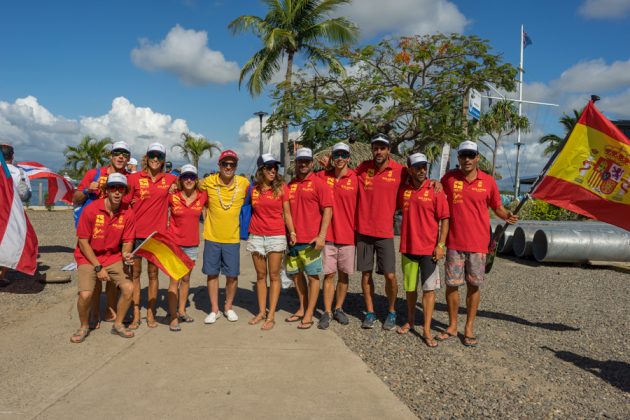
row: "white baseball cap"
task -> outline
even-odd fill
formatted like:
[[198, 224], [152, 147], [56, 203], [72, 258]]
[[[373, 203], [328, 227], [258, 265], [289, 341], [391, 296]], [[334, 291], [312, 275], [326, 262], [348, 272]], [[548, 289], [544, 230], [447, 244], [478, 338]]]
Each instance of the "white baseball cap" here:
[[313, 154], [311, 149], [309, 148], [304, 147], [297, 150], [295, 158], [297, 160], [301, 159], [306, 160], [313, 160]]
[[332, 152], [339, 151], [345, 151], [349, 153], [350, 153], [350, 148], [348, 144], [341, 142], [339, 142], [334, 145], [332, 149]]
[[478, 147], [476, 143], [471, 141], [464, 141], [459, 145], [458, 149], [458, 153], [460, 153], [464, 151], [472, 151], [476, 153], [478, 153]]
[[387, 144], [388, 146], [390, 145], [390, 141], [388, 137], [386, 135], [382, 134], [378, 134], [372, 138], [371, 143], [372, 144], [379, 142], [381, 142]]
[[157, 143], [153, 143], [148, 146], [147, 153], [153, 151], [159, 152], [165, 155], [166, 155], [166, 149], [164, 145], [156, 142]]
[[425, 155], [421, 153], [415, 153], [409, 156], [408, 157], [408, 165], [409, 167], [413, 167], [422, 165], [426, 165], [428, 162], [426, 155]]
[[198, 173], [197, 169], [194, 165], [190, 164], [186, 164], [182, 166], [180, 170], [180, 175], [182, 175], [186, 173], [191, 173], [197, 175]]
[[138, 163], [138, 161], [134, 158], [130, 158], [128, 164], [133, 165], [137, 165]]
[[112, 151], [117, 150], [124, 150], [128, 152], [130, 152], [130, 148], [128, 144], [126, 142], [122, 141], [118, 141], [114, 143], [113, 144], [111, 149]]
[[107, 179], [106, 184], [108, 186], [114, 186], [118, 185], [127, 186], [127, 180], [126, 176], [120, 173], [116, 172], [111, 174], [110, 174]]
[[269, 165], [278, 165], [281, 163], [271, 154], [264, 154], [260, 156], [259, 156], [257, 160], [257, 168], [261, 168], [262, 166]]

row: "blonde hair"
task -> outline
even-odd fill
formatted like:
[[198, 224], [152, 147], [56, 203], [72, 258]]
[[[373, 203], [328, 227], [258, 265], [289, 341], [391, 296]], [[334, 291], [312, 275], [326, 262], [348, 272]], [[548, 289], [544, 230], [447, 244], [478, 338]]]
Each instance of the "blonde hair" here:
[[[148, 159], [147, 154], [145, 154], [142, 159], [141, 162], [141, 170], [146, 172], [146, 171], [148, 167]], [[160, 172], [164, 172], [165, 164], [166, 164], [166, 160], [162, 160], [164, 161], [161, 161], [161, 165]]]
[[[278, 197], [282, 192], [283, 181], [276, 171], [276, 178], [272, 181], [271, 185], [273, 192], [273, 197]], [[258, 189], [258, 190], [262, 192], [262, 186], [265, 185], [264, 181], [264, 177], [263, 170], [264, 166], [262, 166], [256, 170], [254, 187]]]
[[[181, 180], [181, 176], [182, 175], [178, 176], [176, 183], [179, 191], [183, 191], [184, 190], [183, 185], [183, 181]], [[197, 191], [201, 191], [199, 189], [199, 179], [198, 176], [195, 182], [195, 188], [193, 188]]]

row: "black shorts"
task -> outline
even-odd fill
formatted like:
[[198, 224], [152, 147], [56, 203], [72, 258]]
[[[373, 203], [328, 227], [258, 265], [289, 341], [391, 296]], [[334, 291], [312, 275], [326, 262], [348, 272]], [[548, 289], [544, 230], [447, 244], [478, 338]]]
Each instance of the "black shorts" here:
[[380, 238], [357, 233], [357, 270], [363, 272], [371, 272], [374, 268], [374, 256], [376, 253], [376, 273], [382, 275], [389, 273], [395, 273], [395, 259], [394, 238]]

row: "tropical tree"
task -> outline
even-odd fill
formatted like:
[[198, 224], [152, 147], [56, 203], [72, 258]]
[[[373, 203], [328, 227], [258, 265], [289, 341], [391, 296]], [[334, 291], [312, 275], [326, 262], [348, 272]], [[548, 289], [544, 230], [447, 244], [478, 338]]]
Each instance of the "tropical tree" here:
[[[544, 144], [548, 143], [544, 151], [544, 155], [550, 155], [554, 153], [558, 148], [564, 139], [555, 134], [548, 134], [543, 136], [538, 140], [539, 144]], [[564, 128], [565, 136], [570, 133], [579, 118], [581, 111], [573, 109], [573, 115], [563, 114], [559, 121]]]
[[88, 169], [106, 165], [110, 158], [110, 151], [108, 147], [112, 142], [111, 138], [106, 137], [99, 140], [89, 135], [85, 135], [77, 146], [67, 146], [64, 150], [65, 158], [65, 166], [78, 178], [82, 177]]
[[498, 150], [504, 137], [510, 135], [519, 130], [527, 132], [530, 126], [529, 119], [525, 116], [519, 116], [518, 111], [514, 103], [508, 100], [501, 100], [494, 105], [489, 112], [482, 115], [479, 122], [479, 127], [483, 133], [488, 135], [490, 139], [479, 138], [479, 141], [491, 150], [492, 155], [491, 166], [491, 173], [494, 178], [496, 171], [496, 159]]
[[203, 137], [196, 137], [188, 133], [182, 133], [181, 135], [182, 141], [172, 146], [171, 151], [175, 148], [179, 148], [182, 155], [187, 161], [192, 163], [197, 169], [199, 166], [199, 161], [204, 153], [208, 152], [210, 159], [213, 155], [213, 149], [219, 151], [221, 150], [218, 144], [207, 140]]
[[[250, 58], [241, 69], [239, 87], [245, 78], [249, 76], [247, 87], [252, 96], [257, 96], [271, 80], [274, 74], [278, 72], [285, 57], [287, 66], [283, 82], [279, 86], [282, 91], [283, 110], [290, 108], [292, 93], [292, 77], [294, 60], [297, 53], [304, 53], [307, 58], [327, 66], [333, 73], [344, 73], [344, 67], [330, 49], [322, 48], [321, 41], [336, 45], [344, 45], [354, 42], [358, 33], [358, 28], [345, 17], [330, 18], [329, 14], [341, 5], [350, 3], [350, 0], [262, 0], [267, 6], [267, 14], [263, 17], [248, 15], [240, 16], [228, 25], [233, 33], [251, 32], [263, 41], [263, 47]], [[284, 162], [288, 167], [289, 159], [289, 123], [285, 112], [282, 126], [282, 139], [284, 147]]]

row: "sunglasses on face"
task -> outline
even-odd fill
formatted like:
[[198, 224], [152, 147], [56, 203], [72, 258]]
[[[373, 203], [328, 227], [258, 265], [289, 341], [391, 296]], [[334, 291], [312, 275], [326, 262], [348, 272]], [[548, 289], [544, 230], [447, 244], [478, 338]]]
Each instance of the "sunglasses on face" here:
[[165, 159], [165, 155], [161, 153], [159, 153], [151, 152], [147, 154], [147, 158], [150, 160], [156, 159], [160, 161], [164, 161]]
[[107, 190], [111, 193], [117, 192], [123, 194], [126, 192], [126, 187], [124, 186], [109, 186], [108, 185]]
[[477, 153], [471, 152], [463, 152], [465, 153], [460, 153], [458, 154], [458, 158], [464, 159], [468, 158], [469, 159], [473, 159], [477, 157]]
[[332, 157], [334, 160], [339, 159], [346, 159], [350, 157], [350, 153], [343, 151], [341, 152], [336, 152], [332, 154]]
[[236, 162], [225, 162], [225, 161], [220, 163], [220, 166], [224, 168], [236, 168], [237, 164]]
[[126, 158], [129, 159], [130, 157], [130, 153], [126, 151], [122, 150], [115, 150], [111, 152], [112, 156], [116, 157], [121, 155]]
[[195, 181], [197, 180], [197, 176], [193, 174], [185, 174], [180, 176], [181, 180], [186, 181]]
[[264, 165], [263, 168], [263, 170], [270, 171], [274, 170], [277, 171], [278, 169], [279, 168], [275, 165]]

